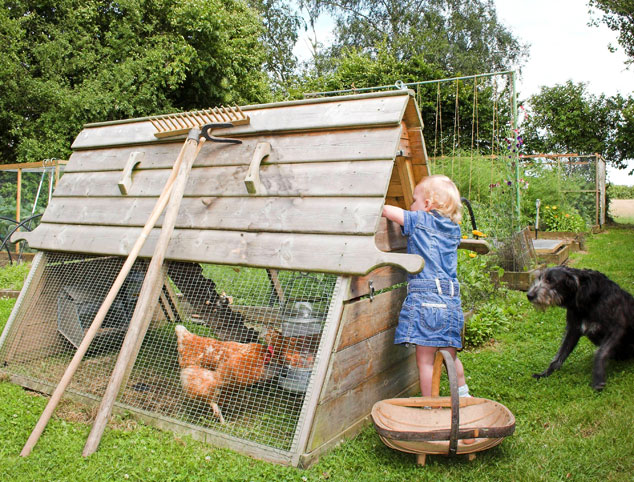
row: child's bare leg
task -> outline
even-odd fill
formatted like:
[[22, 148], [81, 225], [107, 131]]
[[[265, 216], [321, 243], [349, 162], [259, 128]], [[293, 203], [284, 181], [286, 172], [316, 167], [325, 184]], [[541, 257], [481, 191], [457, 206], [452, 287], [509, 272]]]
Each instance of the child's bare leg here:
[[437, 349], [437, 347], [423, 346], [416, 345], [416, 357], [419, 374], [419, 379], [421, 391], [421, 396], [426, 397], [431, 396], [434, 360]]

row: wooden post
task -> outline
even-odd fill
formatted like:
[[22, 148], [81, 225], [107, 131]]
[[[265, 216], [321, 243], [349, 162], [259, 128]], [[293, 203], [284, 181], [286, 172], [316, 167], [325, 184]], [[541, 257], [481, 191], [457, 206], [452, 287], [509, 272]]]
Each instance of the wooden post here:
[[[18, 168], [17, 171], [17, 187], [16, 192], [17, 190], [16, 197], [16, 221], [19, 225], [21, 214], [21, 191], [22, 173], [22, 169]], [[16, 243], [15, 248], [15, 252], [19, 254], [19, 243]], [[19, 232], [19, 227], [18, 230]]]
[[199, 151], [204, 143], [204, 138], [199, 139], [201, 129], [193, 128], [185, 142], [183, 160], [171, 195], [162, 226], [161, 232], [143, 283], [130, 324], [111, 377], [102, 400], [94, 423], [83, 450], [83, 456], [87, 457], [95, 452], [98, 447], [106, 425], [110, 417], [113, 405], [120, 390], [122, 384], [135, 360], [149, 322], [153, 313], [152, 305], [157, 300], [162, 286], [163, 262], [173, 231], [190, 170]]

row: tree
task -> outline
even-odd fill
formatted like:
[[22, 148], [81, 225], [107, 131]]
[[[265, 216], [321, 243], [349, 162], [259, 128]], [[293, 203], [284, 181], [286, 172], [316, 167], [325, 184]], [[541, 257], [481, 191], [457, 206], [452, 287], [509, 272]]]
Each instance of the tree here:
[[267, 56], [260, 39], [264, 29], [256, 12], [239, 0], [123, 0], [116, 2], [93, 0], [0, 0], [0, 52], [4, 61], [0, 67], [0, 153], [2, 162], [33, 161], [51, 157], [66, 158], [71, 143], [84, 123], [142, 116], [167, 112], [203, 108], [219, 104], [263, 102], [269, 99], [268, 79], [262, 68]]
[[599, 153], [616, 167], [625, 167], [624, 161], [634, 155], [634, 146], [630, 140], [634, 125], [634, 103], [632, 99], [625, 99], [618, 95], [614, 97], [596, 96], [587, 92], [586, 84], [569, 82], [551, 87], [542, 87], [539, 93], [529, 98], [527, 103], [531, 114], [528, 120], [522, 126], [525, 142], [525, 148], [533, 153], [544, 153], [548, 152], [588, 154]]
[[[603, 11], [603, 17], [599, 20], [604, 23], [612, 30], [619, 33], [618, 42], [624, 49], [625, 54], [630, 58], [627, 63], [634, 63], [634, 0], [590, 0], [589, 7], [595, 7]], [[597, 24], [600, 22], [595, 20], [594, 23]]]
[[293, 54], [293, 49], [298, 39], [298, 31], [304, 24], [303, 20], [298, 11], [283, 0], [249, 0], [249, 4], [261, 15], [264, 28], [262, 39], [263, 46], [267, 51], [265, 69], [271, 78], [272, 86], [276, 92], [284, 94], [296, 72], [297, 66], [297, 57]]
[[397, 60], [404, 61], [418, 56], [436, 68], [453, 73], [471, 74], [508, 69], [521, 62], [526, 54], [526, 47], [520, 44], [505, 27], [498, 22], [493, 0], [388, 0], [380, 2], [365, 0], [306, 0], [301, 3], [314, 15], [329, 12], [336, 19], [336, 39], [334, 45], [324, 55], [336, 59], [345, 48], [355, 48], [372, 53], [380, 42], [386, 42]]

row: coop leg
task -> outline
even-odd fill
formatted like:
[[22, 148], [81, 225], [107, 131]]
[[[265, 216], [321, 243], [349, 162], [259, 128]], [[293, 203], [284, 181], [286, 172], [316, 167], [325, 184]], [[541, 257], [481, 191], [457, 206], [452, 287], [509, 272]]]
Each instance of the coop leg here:
[[417, 464], [421, 466], [424, 466], [426, 462], [426, 454], [417, 454]]

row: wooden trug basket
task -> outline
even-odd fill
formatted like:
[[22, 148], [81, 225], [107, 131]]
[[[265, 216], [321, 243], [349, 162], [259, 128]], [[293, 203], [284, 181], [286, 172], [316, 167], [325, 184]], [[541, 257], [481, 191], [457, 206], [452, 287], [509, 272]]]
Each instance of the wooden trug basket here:
[[[376, 429], [381, 439], [388, 447], [405, 452], [417, 454], [417, 464], [424, 465], [427, 454], [443, 454], [447, 455], [468, 454], [471, 461], [475, 457], [475, 453], [495, 446], [501, 443], [504, 437], [511, 435], [515, 429], [515, 417], [504, 405], [487, 399], [471, 397], [458, 398], [457, 379], [453, 360], [447, 351], [441, 350], [437, 355], [434, 368], [433, 397], [396, 398], [379, 401], [373, 407], [371, 414]], [[451, 397], [439, 397], [439, 383], [443, 360], [447, 369], [450, 385]], [[475, 439], [474, 443], [466, 444], [463, 439]]]

